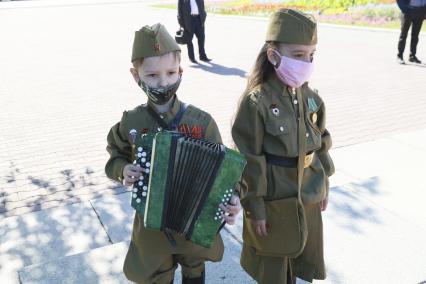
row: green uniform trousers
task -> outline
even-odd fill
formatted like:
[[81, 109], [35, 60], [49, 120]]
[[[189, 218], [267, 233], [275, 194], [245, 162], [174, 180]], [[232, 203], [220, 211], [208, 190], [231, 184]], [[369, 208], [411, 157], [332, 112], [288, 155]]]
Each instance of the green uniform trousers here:
[[306, 245], [301, 255], [295, 258], [279, 257], [263, 256], [256, 254], [256, 249], [244, 243], [241, 256], [241, 264], [245, 271], [260, 284], [289, 284], [294, 283], [296, 277], [303, 279], [310, 282], [314, 279], [325, 279], [325, 268], [323, 252], [323, 231], [320, 204], [318, 203], [311, 205], [306, 205], [305, 208], [306, 219], [308, 228], [308, 236]]
[[[166, 254], [159, 253], [154, 255], [144, 255], [143, 259], [139, 259], [138, 263], [138, 267], [132, 267], [132, 262], [126, 262], [124, 266], [124, 272], [129, 280], [138, 279], [136, 283], [143, 284], [169, 284], [174, 278], [175, 270], [177, 269], [177, 265], [180, 264], [182, 271], [182, 275], [187, 278], [196, 278], [201, 276], [205, 268], [205, 258], [196, 257], [188, 255]], [[133, 248], [134, 244], [132, 241], [130, 244], [131, 247], [128, 253], [136, 252], [137, 250]], [[132, 259], [135, 257], [140, 258], [136, 254], [126, 259]], [[132, 270], [130, 272], [126, 270]]]

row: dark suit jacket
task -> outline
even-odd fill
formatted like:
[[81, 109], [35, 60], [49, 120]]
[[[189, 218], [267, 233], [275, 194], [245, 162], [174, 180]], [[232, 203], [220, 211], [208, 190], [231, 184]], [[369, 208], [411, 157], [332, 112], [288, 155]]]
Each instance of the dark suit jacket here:
[[[193, 32], [193, 30], [191, 20], [191, 13], [190, 0], [178, 0], [178, 21], [180, 25], [181, 26], [186, 30], [189, 32]], [[204, 26], [204, 23], [206, 19], [206, 15], [204, 3], [204, 0], [195, 0], [197, 4], [202, 25]]]
[[424, 14], [422, 13], [426, 13], [426, 6], [420, 7], [413, 7], [409, 5], [411, 1], [407, 0], [396, 0], [397, 4], [402, 12], [402, 13], [407, 14], [414, 16], [420, 16], [420, 17]]

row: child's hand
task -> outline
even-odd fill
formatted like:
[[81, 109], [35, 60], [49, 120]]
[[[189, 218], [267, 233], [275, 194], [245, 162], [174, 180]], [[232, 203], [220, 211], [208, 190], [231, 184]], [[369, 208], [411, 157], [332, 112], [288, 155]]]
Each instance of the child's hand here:
[[328, 196], [326, 196], [320, 203], [321, 211], [325, 211], [327, 209], [328, 203]]
[[241, 209], [241, 205], [239, 197], [235, 195], [234, 195], [231, 197], [230, 204], [225, 207], [223, 204], [220, 204], [220, 208], [226, 213], [230, 213], [227, 215], [225, 214], [221, 216], [226, 222], [227, 224], [231, 225], [235, 224], [236, 217], [240, 211]]
[[124, 185], [129, 186], [131, 186], [134, 182], [138, 180], [140, 176], [144, 169], [138, 165], [129, 164], [125, 166], [123, 170], [123, 175], [124, 179], [123, 181]]
[[266, 236], [268, 235], [267, 230], [268, 225], [266, 224], [266, 220], [264, 219], [260, 220], [256, 220], [250, 219], [251, 224], [253, 228], [259, 236]]

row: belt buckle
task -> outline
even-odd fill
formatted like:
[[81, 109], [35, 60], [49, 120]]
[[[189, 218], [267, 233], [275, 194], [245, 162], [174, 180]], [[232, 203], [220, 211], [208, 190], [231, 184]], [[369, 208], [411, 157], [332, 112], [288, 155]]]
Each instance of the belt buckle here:
[[310, 154], [305, 156], [304, 163], [304, 168], [305, 168], [309, 167], [312, 163], [314, 155], [314, 153], [312, 153]]

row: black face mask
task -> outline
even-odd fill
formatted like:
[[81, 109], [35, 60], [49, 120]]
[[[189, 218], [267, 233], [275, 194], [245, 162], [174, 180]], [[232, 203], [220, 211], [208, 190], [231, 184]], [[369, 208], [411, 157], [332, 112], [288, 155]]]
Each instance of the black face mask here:
[[181, 82], [181, 75], [180, 75], [177, 81], [173, 84], [163, 88], [156, 88], [148, 86], [148, 85], [141, 80], [139, 79], [138, 85], [139, 85], [153, 103], [160, 105], [162, 105], [168, 102], [173, 96], [176, 92]]

